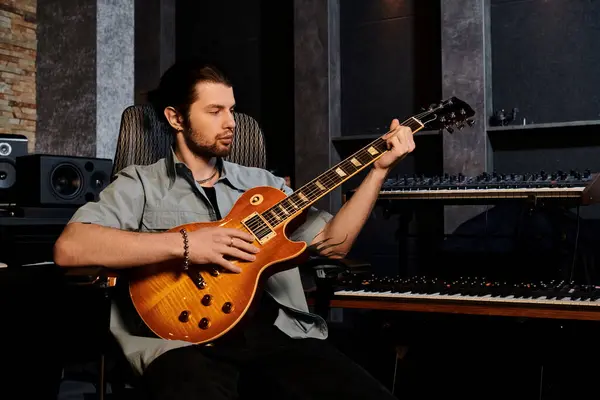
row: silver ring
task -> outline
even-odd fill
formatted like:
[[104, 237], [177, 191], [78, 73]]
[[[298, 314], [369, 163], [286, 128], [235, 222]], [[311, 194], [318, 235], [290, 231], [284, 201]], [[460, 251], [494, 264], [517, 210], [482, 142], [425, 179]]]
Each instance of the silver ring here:
[[231, 236], [230, 239], [231, 240], [229, 246], [232, 247], [233, 245], [233, 239]]

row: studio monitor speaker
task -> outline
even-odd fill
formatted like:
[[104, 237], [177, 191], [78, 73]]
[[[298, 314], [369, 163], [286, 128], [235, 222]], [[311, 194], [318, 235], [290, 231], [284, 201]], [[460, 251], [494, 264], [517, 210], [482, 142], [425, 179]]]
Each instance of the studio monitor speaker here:
[[17, 205], [27, 207], [34, 207], [79, 206], [91, 201], [97, 201], [100, 192], [109, 184], [112, 171], [112, 160], [108, 159], [38, 154], [17, 157], [17, 168], [19, 172], [19, 178], [16, 185], [17, 197]]
[[16, 167], [16, 157], [23, 156], [28, 154], [28, 141], [27, 136], [15, 134], [0, 134], [0, 204], [5, 204], [14, 203], [15, 199], [15, 194], [16, 176], [17, 172]]

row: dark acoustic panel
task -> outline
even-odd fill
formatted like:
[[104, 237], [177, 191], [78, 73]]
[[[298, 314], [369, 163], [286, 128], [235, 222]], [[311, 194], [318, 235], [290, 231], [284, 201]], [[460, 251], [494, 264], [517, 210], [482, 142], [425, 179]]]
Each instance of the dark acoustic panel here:
[[600, 2], [587, 0], [542, 0], [520, 1], [492, 0], [491, 22], [493, 96], [493, 110], [519, 108], [518, 117], [522, 124], [524, 117], [527, 123], [542, 123], [600, 119], [600, 75], [597, 70], [600, 63]]
[[260, 13], [260, 2], [256, 0], [240, 2], [228, 0], [219, 2], [178, 2], [176, 10], [176, 60], [199, 57], [206, 58], [214, 60], [223, 66], [233, 82], [238, 111], [246, 113], [260, 121], [260, 28], [261, 24]]
[[600, 172], [600, 126], [581, 126], [579, 127], [533, 129], [523, 130], [490, 132], [490, 138], [494, 151], [494, 169], [500, 172], [535, 172], [543, 169], [548, 172], [560, 169], [567, 172], [571, 169], [578, 169], [583, 170], [588, 168], [594, 172]]
[[36, 62], [37, 120], [35, 148], [36, 152], [50, 154], [66, 154], [92, 156], [96, 155], [96, 135], [97, 85], [96, 54], [97, 41], [96, 28], [97, 2], [93, 0], [38, 0], [37, 5], [37, 58]]
[[341, 87], [342, 99], [342, 135], [357, 135], [375, 133], [378, 128], [385, 129], [393, 118], [404, 120], [428, 105], [441, 99], [441, 75], [440, 2], [427, 0], [396, 2], [363, 0], [355, 2], [340, 2]]
[[[415, 1], [391, 1], [369, 0], [355, 0], [348, 2], [342, 2], [341, 7], [341, 23], [347, 26], [356, 26], [390, 19], [403, 18], [415, 15]], [[424, 1], [427, 3], [434, 3], [430, 1]]]

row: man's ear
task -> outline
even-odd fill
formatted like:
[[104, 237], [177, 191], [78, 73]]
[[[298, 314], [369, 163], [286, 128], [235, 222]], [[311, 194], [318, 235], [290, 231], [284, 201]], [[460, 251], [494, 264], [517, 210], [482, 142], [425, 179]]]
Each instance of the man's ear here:
[[177, 131], [184, 131], [183, 120], [179, 112], [174, 108], [170, 106], [165, 108], [164, 113], [165, 116], [170, 125]]

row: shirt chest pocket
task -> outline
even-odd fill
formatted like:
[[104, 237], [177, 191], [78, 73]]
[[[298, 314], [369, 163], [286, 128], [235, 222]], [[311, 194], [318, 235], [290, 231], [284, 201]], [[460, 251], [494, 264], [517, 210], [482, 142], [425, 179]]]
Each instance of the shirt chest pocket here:
[[206, 222], [211, 221], [211, 216], [207, 211], [203, 211], [171, 210], [166, 210], [163, 208], [158, 209], [154, 208], [147, 208], [144, 212], [142, 220], [142, 231], [149, 232], [158, 232], [165, 231], [183, 225], [196, 222]]

